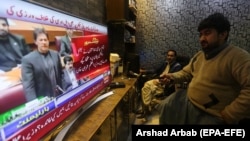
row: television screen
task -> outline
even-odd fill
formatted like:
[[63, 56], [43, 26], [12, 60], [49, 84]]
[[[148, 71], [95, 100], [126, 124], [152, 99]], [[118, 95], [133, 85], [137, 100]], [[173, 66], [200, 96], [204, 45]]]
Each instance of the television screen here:
[[60, 124], [71, 115], [80, 109], [97, 97], [112, 81], [110, 69], [109, 54], [107, 32], [107, 27], [66, 13], [61, 11], [43, 6], [37, 3], [17, 0], [6, 1], [0, 5], [0, 94], [0, 140], [39, 140]]

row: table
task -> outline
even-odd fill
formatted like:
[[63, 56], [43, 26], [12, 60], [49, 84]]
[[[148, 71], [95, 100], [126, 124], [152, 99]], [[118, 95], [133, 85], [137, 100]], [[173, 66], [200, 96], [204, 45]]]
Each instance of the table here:
[[[110, 124], [109, 129], [105, 129], [101, 132], [106, 132], [106, 130], [110, 130], [109, 134], [104, 134], [104, 136], [109, 136], [110, 140], [119, 140], [118, 133], [119, 124], [121, 123], [118, 118], [117, 111], [120, 109], [117, 109], [118, 105], [124, 98], [127, 99], [130, 104], [125, 105], [127, 106], [131, 106], [131, 102], [127, 96], [135, 86], [137, 79], [135, 78], [130, 78], [122, 79], [122, 77], [118, 77], [114, 79], [114, 82], [123, 82], [126, 84], [125, 88], [119, 88], [113, 89], [114, 94], [102, 100], [91, 107], [81, 115], [75, 123], [71, 128], [67, 134], [64, 139], [66, 141], [86, 141], [93, 140], [94, 136], [100, 132], [100, 129], [103, 126], [104, 122], [110, 120]], [[134, 121], [128, 121], [128, 126], [130, 126], [129, 124], [133, 122]], [[129, 117], [125, 119], [131, 120]], [[132, 107], [127, 107], [128, 110]], [[106, 139], [102, 139], [104, 140], [106, 141]]]

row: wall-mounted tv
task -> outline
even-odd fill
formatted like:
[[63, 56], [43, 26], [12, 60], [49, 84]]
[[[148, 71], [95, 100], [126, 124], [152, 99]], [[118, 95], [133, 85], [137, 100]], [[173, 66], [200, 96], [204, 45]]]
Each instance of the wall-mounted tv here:
[[[25, 140], [39, 140], [45, 136], [64, 121], [98, 96], [110, 83], [112, 79], [110, 69], [107, 28], [106, 26], [80, 18], [76, 16], [33, 2], [16, 0], [2, 2], [0, 6], [0, 102], [0, 141], [5, 140], [14, 140], [18, 141]], [[72, 38], [67, 38], [69, 41], [68, 48], [61, 45], [66, 44], [63, 39], [66, 34], [67, 30], [71, 30]], [[40, 36], [36, 38], [33, 33], [37, 29], [42, 29], [46, 31], [46, 36]], [[40, 51], [49, 45], [49, 53], [41, 53]], [[63, 48], [71, 50], [66, 55], [61, 53]], [[48, 92], [49, 87], [54, 85], [53, 90], [54, 95]], [[42, 82], [46, 77], [51, 78], [56, 78]], [[34, 93], [36, 97], [29, 97]], [[57, 65], [51, 63], [57, 61]], [[67, 71], [68, 68], [74, 71]], [[44, 88], [38, 90], [39, 87]]]

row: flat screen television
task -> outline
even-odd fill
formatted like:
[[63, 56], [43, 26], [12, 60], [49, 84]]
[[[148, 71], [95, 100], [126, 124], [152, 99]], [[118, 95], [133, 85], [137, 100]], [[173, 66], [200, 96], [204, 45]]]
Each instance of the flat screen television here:
[[[12, 34], [18, 34], [24, 37], [26, 44], [30, 47], [32, 51], [36, 50], [33, 37], [33, 28], [42, 27], [48, 32], [50, 49], [60, 52], [60, 47], [58, 47], [58, 37], [64, 36], [67, 28], [73, 29], [74, 35], [71, 39], [70, 45], [71, 43], [72, 52], [70, 55], [73, 59], [73, 65], [76, 74], [75, 79], [85, 81], [77, 86], [67, 91], [60, 87], [59, 90], [63, 93], [54, 97], [38, 97], [35, 99], [30, 101], [26, 100], [24, 89], [22, 81], [21, 68], [19, 65], [8, 71], [1, 71], [0, 76], [0, 141], [7, 140], [14, 140], [18, 141], [25, 140], [39, 140], [45, 136], [55, 128], [61, 126], [65, 120], [78, 111], [79, 111], [101, 94], [112, 81], [110, 68], [109, 55], [107, 32], [107, 27], [103, 25], [89, 21], [67, 13], [32, 2], [17, 0], [11, 0], [0, 3], [0, 17], [7, 19], [9, 26], [9, 32]], [[6, 46], [0, 39], [0, 47]], [[63, 56], [61, 56], [61, 63], [64, 68]]]

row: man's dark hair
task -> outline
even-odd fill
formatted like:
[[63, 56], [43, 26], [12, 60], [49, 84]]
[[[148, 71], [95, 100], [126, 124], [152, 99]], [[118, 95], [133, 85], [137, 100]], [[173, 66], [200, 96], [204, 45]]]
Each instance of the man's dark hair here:
[[44, 28], [35, 28], [33, 32], [34, 41], [35, 40], [36, 40], [38, 35], [43, 33], [44, 34], [48, 37], [46, 38], [49, 38], [48, 34]]
[[[214, 28], [218, 33], [222, 33], [226, 31], [229, 33], [230, 29], [230, 23], [227, 18], [223, 14], [219, 13], [215, 13], [213, 14], [208, 16], [208, 17], [201, 21], [198, 27], [198, 30], [199, 32], [204, 29], [209, 28]], [[227, 35], [226, 39], [226, 41], [228, 37]]]
[[70, 56], [65, 56], [63, 59], [65, 65], [67, 62], [73, 61], [73, 58]]
[[174, 52], [175, 56], [177, 56], [177, 54], [176, 50], [172, 49], [170, 49], [165, 53], [171, 52], [169, 51]]
[[0, 18], [0, 19], [4, 20], [9, 27], [9, 24], [7, 18], [1, 17]]

